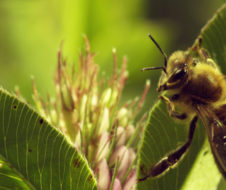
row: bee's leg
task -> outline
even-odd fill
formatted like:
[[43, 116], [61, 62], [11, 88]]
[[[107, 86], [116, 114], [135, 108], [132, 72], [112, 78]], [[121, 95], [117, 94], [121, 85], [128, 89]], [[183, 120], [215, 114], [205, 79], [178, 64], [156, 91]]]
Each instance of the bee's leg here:
[[202, 59], [206, 60], [210, 57], [208, 51], [203, 48], [202, 47], [202, 38], [200, 35], [197, 40], [198, 42], [194, 44], [191, 48], [191, 50], [196, 51], [197, 51], [199, 55]]
[[203, 59], [206, 60], [210, 57], [209, 54], [206, 49], [202, 48], [202, 39], [200, 36], [198, 39], [198, 50], [197, 48], [199, 56]]
[[197, 51], [199, 55], [202, 59], [206, 61], [206, 63], [210, 65], [215, 68], [216, 68], [216, 65], [212, 59], [211, 59], [209, 54], [207, 50], [203, 48], [202, 47], [202, 38], [200, 37], [199, 36], [198, 41]]
[[[172, 98], [170, 99], [164, 96], [160, 96], [159, 98], [163, 100], [167, 103], [168, 109], [170, 116], [174, 117], [181, 120], [186, 119], [187, 117], [186, 113], [179, 113], [175, 111], [175, 108], [173, 102], [172, 104], [173, 99]], [[173, 95], [172, 97], [174, 97]]]
[[198, 117], [196, 115], [191, 121], [189, 130], [188, 139], [185, 144], [180, 147], [175, 151], [167, 156], [168, 157], [164, 158], [157, 163], [152, 166], [147, 176], [144, 177], [138, 180], [139, 181], [143, 181], [150, 177], [156, 177], [162, 174], [168, 169], [174, 166], [182, 157], [188, 150], [191, 144], [194, 134]]

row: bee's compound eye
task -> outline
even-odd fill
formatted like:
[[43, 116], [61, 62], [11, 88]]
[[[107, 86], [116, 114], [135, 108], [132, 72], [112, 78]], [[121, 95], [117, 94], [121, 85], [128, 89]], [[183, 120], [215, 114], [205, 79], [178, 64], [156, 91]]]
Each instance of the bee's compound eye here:
[[175, 94], [171, 96], [170, 99], [171, 101], [175, 101], [179, 100], [180, 96], [179, 94]]
[[182, 80], [186, 74], [186, 71], [183, 69], [178, 69], [180, 70], [176, 70], [169, 79], [168, 81], [169, 83], [173, 83], [179, 80]]

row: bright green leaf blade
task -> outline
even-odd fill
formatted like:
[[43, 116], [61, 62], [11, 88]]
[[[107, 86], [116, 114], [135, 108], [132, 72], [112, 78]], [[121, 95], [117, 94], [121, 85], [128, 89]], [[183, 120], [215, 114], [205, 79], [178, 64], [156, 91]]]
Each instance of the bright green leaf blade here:
[[226, 188], [226, 182], [222, 177], [222, 179], [218, 186], [217, 190], [225, 190]]
[[[170, 171], [160, 178], [154, 179], [150, 178], [143, 182], [138, 183], [137, 189], [152, 189], [156, 190], [167, 189], [172, 189], [176, 190], [181, 188], [188, 189], [191, 182], [193, 185], [192, 189], [203, 189], [200, 185], [200, 179], [208, 188], [216, 189], [218, 185], [221, 176], [212, 158], [211, 152], [208, 144], [202, 146], [203, 142], [204, 142], [205, 130], [201, 123], [199, 124], [195, 133], [195, 136], [191, 148], [185, 157], [176, 168]], [[176, 124], [168, 115], [167, 108], [162, 105], [164, 103], [157, 103], [150, 113], [149, 122], [144, 131], [144, 136], [140, 151], [140, 158], [139, 163], [138, 178], [142, 178], [146, 172], [147, 174], [149, 168], [155, 163], [172, 151], [178, 146], [177, 142], [184, 142], [187, 138], [186, 132], [182, 130], [183, 127], [188, 129], [188, 124]], [[226, 25], [226, 5], [222, 5], [224, 6], [218, 10], [216, 14], [204, 28], [201, 33], [203, 39], [202, 44], [209, 52], [211, 56], [224, 71], [226, 71], [226, 31], [225, 33]], [[213, 165], [211, 172], [204, 170], [208, 168], [208, 165]], [[209, 180], [214, 174], [214, 180]], [[221, 184], [218, 188], [225, 186]], [[196, 158], [198, 151], [199, 153], [198, 157]], [[199, 178], [193, 176], [200, 176]]]
[[224, 74], [225, 74], [226, 70], [226, 4], [224, 4], [216, 13], [212, 19], [204, 26], [201, 32], [202, 39], [202, 46], [208, 50], [211, 56], [217, 63], [221, 68]]
[[206, 189], [211, 190], [215, 190], [219, 183], [221, 179], [221, 175], [219, 172], [214, 160], [209, 144], [207, 137], [206, 139], [202, 149], [200, 151], [191, 169], [181, 190], [189, 190], [193, 189], [206, 190]]
[[30, 188], [24, 183], [22, 179], [18, 177], [18, 175], [14, 172], [13, 172], [11, 168], [9, 168], [1, 159], [0, 164], [0, 189], [6, 189], [10, 190], [14, 189], [21, 190], [29, 190]]
[[[18, 176], [21, 179], [28, 185], [30, 189], [51, 189], [55, 190], [60, 189], [85, 189], [89, 190], [93, 189], [97, 189], [95, 180], [85, 160], [66, 139], [62, 134], [44, 120], [34, 111], [28, 106], [6, 92], [0, 88], [0, 156], [4, 161]], [[5, 185], [6, 181], [0, 181], [0, 186]]]

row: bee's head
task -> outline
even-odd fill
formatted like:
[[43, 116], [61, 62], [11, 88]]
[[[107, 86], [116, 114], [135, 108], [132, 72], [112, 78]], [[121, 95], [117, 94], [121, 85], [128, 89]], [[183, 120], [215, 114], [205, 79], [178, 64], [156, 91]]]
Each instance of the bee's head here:
[[154, 41], [153, 37], [149, 34], [150, 39], [153, 41], [160, 51], [164, 57], [164, 66], [143, 68], [142, 70], [155, 70], [160, 69], [163, 71], [159, 81], [158, 88], [158, 92], [164, 91], [172, 89], [176, 89], [180, 88], [187, 82], [188, 76], [188, 68], [187, 63], [189, 62], [189, 58], [190, 58], [186, 52], [182, 51], [177, 51], [171, 55], [169, 59], [168, 60], [166, 55], [155, 40]]
[[188, 72], [189, 56], [183, 51], [175, 51], [170, 57], [167, 63], [166, 69], [166, 72], [163, 72], [160, 78], [158, 88], [158, 92], [167, 90], [176, 89], [180, 88], [186, 84], [188, 77]]

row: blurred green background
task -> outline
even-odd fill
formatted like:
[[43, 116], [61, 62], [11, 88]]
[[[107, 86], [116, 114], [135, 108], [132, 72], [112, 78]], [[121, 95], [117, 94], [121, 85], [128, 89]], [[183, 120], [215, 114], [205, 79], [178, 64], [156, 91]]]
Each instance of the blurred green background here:
[[112, 1], [100, 0], [66, 0], [62, 1], [50, 0], [0, 0], [0, 85], [12, 92], [17, 84], [25, 98], [31, 101], [32, 86], [31, 85], [31, 75], [34, 76], [39, 92], [44, 96], [48, 93], [53, 95], [54, 89], [53, 78], [57, 61], [57, 52], [60, 42], [64, 40], [64, 53], [70, 63], [77, 61], [79, 51], [84, 48], [83, 34], [87, 35], [93, 51], [97, 52], [95, 60], [100, 66], [102, 71], [111, 72], [113, 62], [112, 55], [112, 47], [117, 48], [118, 62], [120, 64], [123, 56], [126, 55], [128, 59], [129, 80], [127, 81], [125, 90], [123, 96], [124, 100], [140, 95], [142, 93], [146, 79], [151, 79], [152, 86], [148, 96], [147, 108], [151, 106], [157, 97], [155, 93], [156, 84], [160, 71], [144, 72], [139, 71], [142, 67], [155, 66], [163, 64], [163, 58], [158, 50], [147, 36], [148, 32], [152, 34], [156, 40], [168, 55], [178, 49], [185, 49], [191, 45], [199, 33], [201, 28], [220, 6], [226, 0], [217, 0], [213, 1], [205, 0], [192, 0], [188, 1], [174, 0], [169, 1], [165, 0], [116, 0]]

